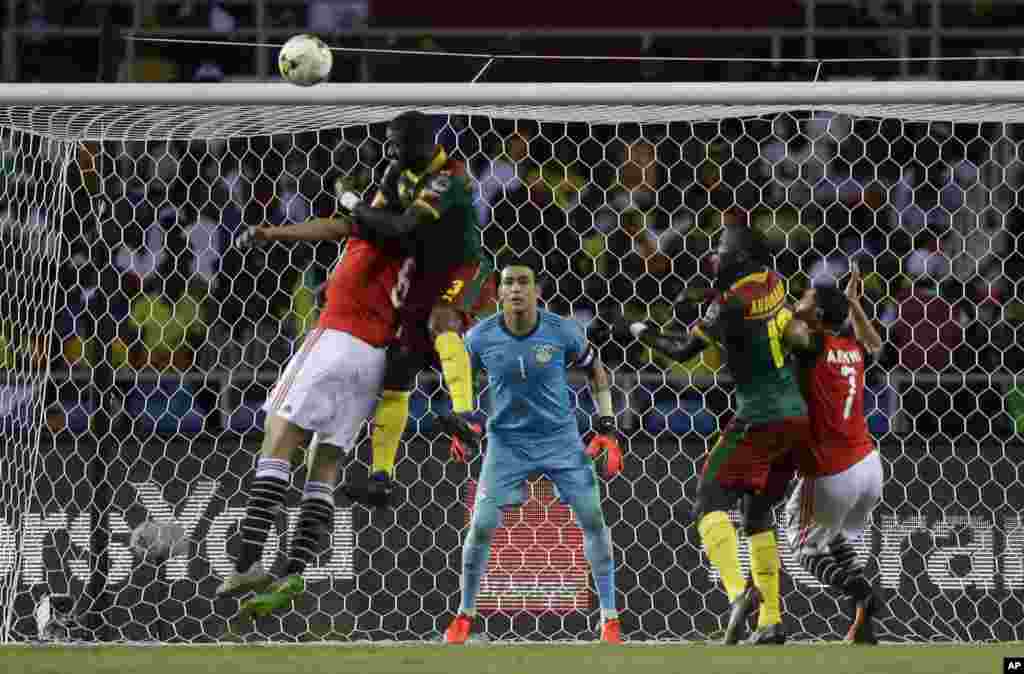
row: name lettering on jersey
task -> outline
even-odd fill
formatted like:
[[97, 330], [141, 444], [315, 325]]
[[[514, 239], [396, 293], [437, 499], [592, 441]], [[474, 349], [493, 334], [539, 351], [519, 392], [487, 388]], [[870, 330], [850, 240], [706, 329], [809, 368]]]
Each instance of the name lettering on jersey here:
[[534, 348], [536, 361], [540, 364], [545, 364], [551, 361], [556, 349], [556, 347], [552, 345], [539, 345]]
[[850, 351], [830, 349], [827, 355], [827, 363], [832, 364], [853, 364], [862, 362], [862, 355], [860, 351]]
[[768, 295], [753, 300], [750, 305], [748, 310], [747, 317], [753, 319], [762, 318], [771, 314], [785, 301], [785, 290], [782, 283], [776, 283]]

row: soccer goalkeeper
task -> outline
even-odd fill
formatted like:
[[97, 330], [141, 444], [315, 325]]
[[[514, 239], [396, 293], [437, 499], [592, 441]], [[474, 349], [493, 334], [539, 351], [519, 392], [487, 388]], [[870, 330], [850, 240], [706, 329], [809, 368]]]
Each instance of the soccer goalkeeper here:
[[[761, 233], [742, 225], [728, 225], [720, 239], [715, 262], [717, 296], [704, 319], [685, 337], [667, 336], [645, 321], [629, 325], [629, 332], [647, 346], [682, 364], [713, 344], [722, 349], [727, 369], [736, 384], [737, 409], [734, 417], [706, 457], [701, 476], [695, 513], [703, 548], [720, 575], [732, 606], [724, 642], [735, 645], [744, 635], [747, 619], [759, 606], [757, 628], [748, 642], [758, 644], [785, 643], [786, 636], [781, 623], [780, 566], [772, 511], [783, 497], [795, 470], [794, 450], [805, 450], [811, 442], [807, 409], [783, 341], [783, 332], [793, 313], [785, 307], [786, 294], [782, 278], [768, 267], [769, 251]], [[737, 532], [726, 513], [741, 501], [743, 528], [749, 540], [753, 586], [748, 586], [739, 569]]]
[[[555, 483], [560, 499], [571, 507], [584, 536], [584, 548], [598, 593], [602, 619], [601, 640], [610, 643], [621, 643], [621, 631], [615, 600], [614, 565], [610, 533], [603, 516], [593, 459], [597, 457], [609, 477], [622, 471], [622, 450], [618, 442], [607, 373], [576, 322], [539, 309], [535, 271], [519, 262], [502, 268], [499, 291], [503, 311], [470, 329], [465, 342], [474, 368], [488, 371], [493, 410], [487, 425], [489, 445], [480, 474], [471, 523], [463, 546], [460, 611], [446, 630], [445, 642], [458, 645], [468, 640], [476, 614], [476, 600], [488, 561], [493, 533], [500, 523], [501, 509], [523, 504], [525, 481], [531, 473], [543, 473]], [[586, 370], [598, 410], [597, 433], [585, 450], [580, 439], [574, 405], [566, 374], [568, 367]]]

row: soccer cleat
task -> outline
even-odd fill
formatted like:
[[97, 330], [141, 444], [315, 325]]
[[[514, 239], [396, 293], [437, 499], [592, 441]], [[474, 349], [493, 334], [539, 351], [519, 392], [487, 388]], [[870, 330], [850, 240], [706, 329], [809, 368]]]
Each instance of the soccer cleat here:
[[346, 484], [342, 486], [342, 490], [351, 501], [375, 508], [387, 508], [393, 506], [393, 483], [391, 478], [385, 471], [379, 471], [372, 474], [364, 485]]
[[786, 641], [786, 634], [780, 622], [757, 629], [745, 643], [752, 645], [783, 645]]
[[854, 601], [855, 608], [854, 619], [844, 640], [848, 643], [868, 645], [878, 645], [878, 640], [874, 632], [874, 616], [877, 611], [878, 599], [872, 594], [865, 599]]
[[464, 644], [468, 639], [472, 630], [473, 618], [465, 614], [460, 613], [455, 617], [446, 630], [444, 639], [446, 644]]
[[290, 575], [272, 584], [265, 593], [259, 594], [243, 603], [240, 612], [240, 618], [260, 617], [269, 615], [274, 611], [290, 607], [294, 599], [304, 592], [305, 584], [302, 575]]
[[613, 618], [604, 621], [601, 632], [601, 641], [610, 644], [622, 644], [621, 631], [621, 624], [619, 618]]
[[225, 597], [241, 595], [250, 592], [261, 592], [273, 583], [273, 577], [265, 571], [260, 561], [255, 561], [247, 571], [240, 573], [236, 572], [224, 580], [217, 588], [215, 594], [219, 597]]
[[729, 621], [725, 631], [723, 643], [727, 645], [734, 645], [740, 642], [746, 635], [748, 627], [748, 620], [758, 607], [760, 600], [760, 596], [755, 586], [749, 583], [743, 592], [731, 605]]

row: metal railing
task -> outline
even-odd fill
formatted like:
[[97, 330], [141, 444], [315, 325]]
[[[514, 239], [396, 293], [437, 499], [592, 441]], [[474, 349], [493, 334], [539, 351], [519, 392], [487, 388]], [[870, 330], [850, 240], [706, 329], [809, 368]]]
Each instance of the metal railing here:
[[[397, 40], [421, 37], [517, 41], [517, 51], [532, 38], [541, 37], [545, 40], [603, 38], [636, 39], [638, 53], [647, 53], [658, 40], [681, 39], [700, 39], [709, 56], [735, 55], [737, 41], [742, 40], [744, 45], [764, 44], [753, 49], [762, 58], [776, 62], [799, 59], [816, 60], [820, 55], [819, 42], [831, 40], [887, 40], [895, 43], [892, 58], [897, 59], [900, 77], [925, 76], [933, 79], [938, 76], [938, 59], [951, 55], [946, 40], [978, 40], [968, 55], [957, 49], [955, 55], [984, 57], [1021, 55], [1020, 49], [992, 47], [991, 40], [1018, 40], [1024, 37], [1024, 27], [989, 28], [944, 27], [942, 17], [944, 3], [934, 0], [926, 4], [929, 16], [927, 25], [860, 28], [818, 25], [817, 12], [820, 3], [815, 0], [805, 0], [803, 25], [796, 27], [701, 29], [644, 28], [614, 29], [546, 29], [542, 34], [518, 29], [484, 28], [479, 29], [409, 28], [383, 28], [363, 27], [327, 36], [348, 46], [385, 45]], [[304, 22], [294, 28], [269, 25], [267, 7], [306, 6], [304, 0], [226, 0], [226, 7], [243, 6], [252, 8], [254, 22], [227, 33], [206, 28], [166, 27], [155, 30], [144, 30], [143, 21], [147, 5], [178, 5], [170, 0], [106, 0], [97, 4], [132, 8], [133, 25], [116, 27], [114, 34], [121, 38], [145, 32], [145, 36], [247, 42], [281, 42], [289, 36], [305, 29]], [[4, 80], [17, 82], [23, 65], [20, 43], [26, 37], [41, 40], [56, 38], [96, 39], [98, 47], [103, 31], [101, 26], [76, 27], [55, 25], [41, 28], [19, 25], [18, 16], [26, 0], [8, 0], [6, 25], [3, 34]], [[268, 49], [254, 49], [251, 76], [263, 79], [275, 74]], [[124, 60], [134, 61], [138, 43], [130, 39], [124, 43]], [[800, 53], [783, 58], [786, 41], [799, 44]], [[911, 48], [914, 40], [928, 42], [927, 54]], [[924, 72], [912, 72], [912, 59], [924, 60]], [[368, 73], [365, 54], [361, 72], [364, 80]]]

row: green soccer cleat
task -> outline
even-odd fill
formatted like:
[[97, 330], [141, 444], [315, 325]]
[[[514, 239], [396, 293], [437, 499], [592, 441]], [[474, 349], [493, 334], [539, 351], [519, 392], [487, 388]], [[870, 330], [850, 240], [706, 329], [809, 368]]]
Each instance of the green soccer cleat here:
[[219, 597], [227, 597], [238, 596], [251, 592], [261, 592], [268, 588], [273, 582], [273, 577], [265, 571], [261, 563], [258, 561], [253, 563], [247, 571], [233, 574], [224, 580], [217, 588], [215, 594]]
[[277, 610], [289, 608], [295, 598], [303, 593], [305, 589], [305, 583], [302, 575], [290, 575], [272, 584], [265, 593], [259, 594], [242, 604], [239, 617], [244, 619], [267, 616]]

